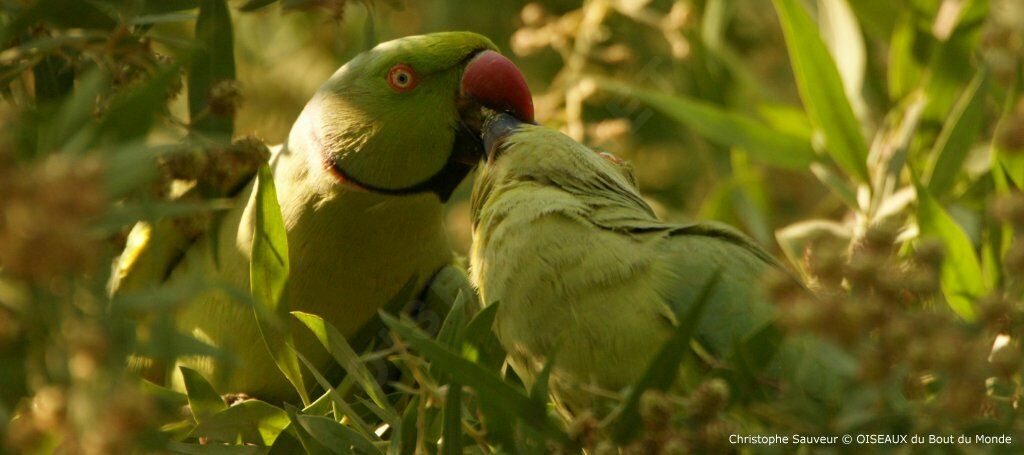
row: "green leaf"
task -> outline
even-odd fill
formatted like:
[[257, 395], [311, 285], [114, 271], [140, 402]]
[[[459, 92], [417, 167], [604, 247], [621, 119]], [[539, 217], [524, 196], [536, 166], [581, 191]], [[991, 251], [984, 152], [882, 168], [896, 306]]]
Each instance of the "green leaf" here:
[[261, 447], [253, 446], [234, 445], [212, 444], [190, 444], [178, 442], [169, 442], [167, 448], [172, 453], [194, 455], [253, 455], [266, 453], [266, 449]]
[[915, 182], [918, 197], [917, 220], [922, 238], [938, 238], [946, 248], [946, 254], [941, 267], [940, 280], [943, 293], [951, 308], [965, 320], [972, 321], [976, 318], [972, 301], [985, 293], [980, 263], [969, 237], [934, 198], [928, 193], [927, 189]]
[[455, 299], [447, 316], [442, 324], [437, 336], [437, 341], [447, 348], [454, 350], [458, 350], [463, 339], [466, 326], [466, 307], [464, 295], [460, 290]]
[[285, 228], [275, 188], [273, 176], [268, 165], [264, 165], [259, 168], [255, 192], [255, 224], [253, 236], [250, 270], [250, 283], [255, 315], [259, 329], [266, 346], [279, 369], [297, 390], [304, 404], [310, 403], [305, 389], [298, 360], [291, 348], [292, 338], [285, 323], [288, 308], [285, 300], [285, 291], [289, 273], [289, 255]]
[[940, 134], [930, 154], [931, 160], [926, 172], [927, 187], [930, 194], [940, 198], [949, 191], [961, 169], [971, 147], [976, 141], [981, 130], [984, 104], [986, 90], [987, 70], [982, 69], [976, 75], [957, 102], [944, 125]]
[[228, 408], [227, 404], [223, 400], [220, 395], [206, 379], [198, 372], [192, 369], [182, 366], [179, 367], [187, 394], [189, 406], [196, 421], [201, 422], [211, 415], [218, 413]]
[[295, 351], [296, 355], [306, 366], [317, 381], [320, 386], [325, 389], [335, 405], [335, 412], [347, 417], [352, 420], [359, 432], [366, 436], [370, 435], [372, 430], [362, 418], [351, 407], [344, 399], [344, 398], [315, 368], [302, 354]]
[[442, 432], [443, 438], [442, 455], [458, 455], [463, 453], [461, 406], [462, 407], [462, 385], [454, 381], [449, 383], [447, 392], [444, 403]]
[[865, 114], [866, 107], [862, 94], [865, 75], [866, 61], [865, 45], [859, 23], [847, 0], [817, 0], [818, 20], [820, 25], [821, 35], [834, 60], [844, 87], [845, 93], [850, 102], [855, 114], [859, 117]]
[[477, 390], [481, 400], [491, 402], [508, 414], [516, 417], [524, 424], [532, 427], [546, 437], [564, 444], [572, 443], [566, 434], [548, 418], [544, 403], [530, 399], [524, 393], [505, 382], [496, 374], [486, 370], [478, 364], [471, 362], [452, 352], [427, 337], [419, 330], [412, 325], [382, 313], [381, 318], [389, 328], [414, 347], [425, 357], [447, 373], [457, 378], [468, 386]]
[[392, 443], [389, 448], [389, 455], [399, 455], [414, 454], [416, 450], [416, 440], [418, 412], [420, 397], [419, 395], [414, 395], [407, 405], [399, 425], [394, 431], [394, 436], [392, 436]]
[[372, 442], [354, 430], [326, 417], [303, 415], [297, 415], [298, 422], [312, 437], [335, 453], [340, 454], [349, 453], [349, 447], [355, 449], [356, 453], [371, 454], [378, 454], [382, 453]]
[[[390, 410], [385, 394], [373, 375], [346, 340], [344, 336], [332, 325], [316, 315], [300, 312], [292, 312], [292, 315], [308, 327], [319, 341], [345, 371], [350, 376], [359, 384], [375, 404], [382, 410]], [[386, 420], [390, 423], [397, 421], [397, 416], [392, 415]]]
[[670, 95], [665, 93], [633, 86], [619, 82], [605, 79], [595, 79], [599, 86], [612, 92], [635, 98], [677, 121], [690, 127], [699, 134], [716, 143], [726, 147], [740, 147], [765, 164], [794, 169], [803, 169], [815, 160], [815, 152], [807, 141], [787, 133], [773, 130], [751, 117], [741, 114], [727, 111], [717, 106], [691, 98]]
[[981, 46], [981, 27], [988, 12], [989, 0], [963, 0], [953, 9], [940, 8], [939, 12], [945, 10], [957, 15], [950, 20], [942, 21], [948, 24], [941, 33], [951, 33], [943, 42], [941, 35], [935, 37], [936, 27], [932, 27], [933, 36], [940, 41], [935, 42], [929, 57], [925, 81], [928, 104], [923, 115], [925, 119], [936, 122], [945, 120], [955, 104], [960, 87], [967, 85], [974, 75], [973, 57]]
[[180, 407], [188, 404], [188, 397], [184, 394], [154, 383], [145, 379], [139, 378], [139, 384], [140, 390], [147, 394], [148, 396], [157, 398], [171, 406]]
[[617, 417], [612, 431], [614, 440], [621, 444], [625, 444], [635, 437], [640, 429], [642, 422], [639, 412], [640, 399], [646, 390], [668, 390], [674, 382], [683, 361], [690, 351], [689, 346], [698, 324], [714, 290], [720, 281], [721, 272], [716, 270], [703, 286], [695, 301], [684, 314], [677, 314], [678, 323], [670, 339], [663, 344], [640, 378], [630, 389], [625, 400], [616, 410]]
[[837, 163], [854, 178], [862, 182], [868, 182], [868, 172], [866, 164], [867, 147], [845, 92], [842, 81], [832, 58], [810, 18], [796, 0], [773, 0], [782, 26], [799, 92], [814, 124], [824, 135], [828, 152]]
[[276, 2], [278, 0], [249, 0], [239, 7], [239, 10], [247, 12], [255, 11], [270, 5]]
[[[311, 455], [318, 455], [334, 453], [332, 449], [324, 446], [309, 434], [298, 421], [298, 414], [299, 410], [294, 406], [287, 403], [283, 406], [291, 422], [278, 438], [278, 440], [284, 439], [284, 445], [293, 446], [297, 442], [304, 453]], [[283, 453], [284, 447], [279, 447], [276, 440], [271, 452]]]
[[189, 437], [205, 437], [215, 441], [233, 443], [240, 439], [244, 442], [265, 445], [271, 445], [279, 434], [289, 423], [288, 415], [281, 409], [259, 400], [248, 400], [236, 404], [206, 418], [195, 427]]
[[504, 362], [506, 355], [504, 350], [492, 329], [499, 303], [495, 302], [485, 307], [472, 318], [466, 328], [464, 336], [464, 341], [470, 348], [475, 350], [474, 360], [479, 363], [494, 371], [499, 370]]
[[856, 192], [845, 179], [838, 175], [826, 166], [819, 163], [814, 163], [809, 168], [813, 175], [852, 210], [857, 211], [861, 210], [860, 205], [857, 199]]
[[209, 99], [210, 91], [218, 82], [235, 79], [235, 67], [231, 15], [226, 0], [201, 0], [195, 28], [195, 37], [199, 45], [189, 67], [188, 76], [188, 101], [191, 124], [194, 130], [222, 140], [230, 140], [233, 133], [233, 118], [228, 116], [219, 116], [209, 111]]
[[894, 101], [900, 100], [922, 84], [922, 69], [914, 54], [914, 48], [918, 35], [915, 18], [912, 13], [904, 13], [896, 24], [890, 42], [888, 60], [888, 72], [887, 77], [889, 98]]

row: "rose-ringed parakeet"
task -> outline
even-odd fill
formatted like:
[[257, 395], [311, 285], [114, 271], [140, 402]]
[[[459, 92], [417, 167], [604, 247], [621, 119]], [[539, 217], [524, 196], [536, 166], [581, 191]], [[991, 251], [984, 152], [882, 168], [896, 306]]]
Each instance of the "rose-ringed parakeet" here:
[[[484, 305], [498, 303], [494, 329], [515, 372], [530, 386], [547, 363], [551, 362], [549, 389], [558, 402], [570, 412], [589, 401], [580, 386], [593, 385], [614, 392], [635, 384], [706, 287], [713, 284], [694, 337], [701, 347], [717, 359], [728, 360], [742, 343], [756, 343], [757, 367], [778, 378], [784, 367], [821, 359], [797, 343], [782, 342], [774, 324], [773, 306], [760, 289], [763, 275], [772, 269], [786, 275], [783, 265], [737, 230], [715, 223], [675, 224], [659, 220], [641, 196], [629, 166], [610, 155], [596, 152], [553, 130], [521, 122], [504, 114], [489, 118], [483, 133], [488, 156], [476, 179], [472, 199], [473, 240], [470, 274]], [[831, 385], [800, 380], [796, 387], [809, 387], [807, 396], [816, 399]]]
[[[451, 255], [442, 221], [442, 205], [483, 154], [479, 131], [482, 107], [532, 120], [532, 100], [521, 74], [486, 37], [466, 32], [447, 32], [402, 38], [381, 44], [346, 63], [315, 93], [294, 124], [286, 142], [271, 153], [270, 163], [287, 235], [290, 271], [285, 298], [290, 309], [319, 315], [349, 338], [362, 331], [382, 307], [410, 282], [419, 294], [443, 268], [445, 279], [451, 279]], [[216, 241], [187, 241], [187, 236], [175, 235], [169, 246], [149, 240], [157, 231], [145, 225], [136, 228], [116, 269], [113, 293], [117, 294], [199, 276], [212, 283], [226, 283], [239, 290], [248, 290], [256, 197], [252, 181], [236, 195], [236, 205], [214, 224]], [[222, 392], [243, 393], [269, 400], [290, 399], [296, 393], [276, 366], [261, 338], [252, 306], [222, 291], [210, 291], [185, 304], [174, 317], [176, 329], [229, 353], [232, 366], [209, 355], [178, 359], [178, 363], [200, 371]], [[329, 363], [329, 357], [305, 328], [292, 321], [291, 330], [298, 351], [320, 368]], [[180, 387], [180, 375], [174, 367], [172, 382]]]

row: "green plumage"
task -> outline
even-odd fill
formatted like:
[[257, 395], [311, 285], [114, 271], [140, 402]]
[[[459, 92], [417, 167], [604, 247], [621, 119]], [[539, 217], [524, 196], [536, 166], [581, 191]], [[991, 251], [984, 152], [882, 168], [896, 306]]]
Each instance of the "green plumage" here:
[[[348, 337], [377, 331], [365, 329], [381, 307], [399, 294], [407, 283], [413, 283], [414, 295], [421, 295], [434, 275], [452, 281], [452, 271], [437, 275], [453, 261], [443, 226], [442, 195], [449, 188], [416, 188], [444, 171], [447, 180], [440, 183], [454, 187], [469, 168], [451, 171], [459, 122], [459, 80], [466, 60], [476, 52], [496, 47], [484, 37], [472, 33], [452, 32], [403, 38], [382, 44], [358, 56], [342, 67], [318, 90], [295, 123], [285, 144], [273, 150], [270, 162], [287, 233], [291, 270], [285, 298], [291, 309], [320, 315]], [[206, 284], [245, 293], [249, 290], [249, 263], [253, 233], [255, 193], [251, 182], [236, 195], [236, 206], [223, 215], [213, 230], [192, 243], [171, 231], [168, 223], [137, 227], [116, 270], [115, 295], [201, 278]], [[227, 352], [226, 362], [205, 355], [176, 360], [201, 372], [222, 392], [242, 392], [268, 400], [292, 399], [296, 393], [276, 367], [260, 337], [251, 306], [223, 290], [211, 290], [189, 300], [174, 314], [177, 329]], [[293, 321], [291, 326], [297, 349], [320, 368], [329, 364], [328, 355], [304, 327]], [[413, 69], [419, 79], [415, 90], [400, 92], [388, 85], [388, 72], [399, 63]], [[177, 375], [177, 369], [138, 360], [148, 377], [159, 379], [166, 370]], [[170, 378], [180, 388], [181, 379]]]
[[484, 304], [500, 302], [494, 326], [516, 372], [529, 384], [549, 359], [554, 359], [551, 388], [556, 398], [571, 408], [583, 397], [572, 391], [583, 383], [617, 391], [636, 382], [659, 347], [670, 337], [677, 314], [683, 314], [715, 272], [722, 273], [697, 330], [697, 341], [715, 357], [727, 359], [738, 344], [766, 331], [773, 323], [773, 307], [760, 290], [761, 277], [771, 269], [784, 270], [777, 261], [741, 233], [713, 222], [682, 225], [660, 221], [641, 197], [628, 168], [586, 148], [556, 131], [533, 125], [523, 125], [500, 142], [477, 179], [473, 194], [474, 242], [471, 258], [471, 278], [478, 287]]

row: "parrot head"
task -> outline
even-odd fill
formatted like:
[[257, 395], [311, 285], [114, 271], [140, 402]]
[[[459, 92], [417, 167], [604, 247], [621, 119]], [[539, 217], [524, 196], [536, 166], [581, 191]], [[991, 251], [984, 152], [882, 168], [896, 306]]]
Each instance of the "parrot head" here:
[[640, 195], [632, 169], [628, 163], [606, 152], [594, 150], [555, 130], [539, 125], [525, 123], [510, 115], [499, 113], [488, 117], [482, 128], [482, 136], [486, 153], [486, 161], [476, 178], [472, 200], [472, 211], [475, 223], [483, 205], [509, 189], [523, 184], [554, 188], [572, 198], [594, 195], [603, 195], [650, 213], [650, 208]]
[[307, 105], [288, 140], [307, 143], [320, 152], [316, 158], [343, 184], [378, 193], [399, 195], [432, 192], [444, 201], [479, 160], [483, 151], [480, 133], [484, 108], [509, 113], [526, 122], [533, 122], [532, 98], [522, 75], [510, 61], [496, 52], [496, 46], [484, 36], [467, 32], [446, 32], [402, 38], [383, 43], [355, 57], [337, 71], [317, 92]]

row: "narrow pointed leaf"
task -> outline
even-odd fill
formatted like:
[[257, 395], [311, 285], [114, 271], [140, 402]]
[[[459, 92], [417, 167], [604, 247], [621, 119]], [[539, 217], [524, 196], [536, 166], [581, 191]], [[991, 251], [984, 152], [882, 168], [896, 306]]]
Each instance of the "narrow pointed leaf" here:
[[279, 369], [297, 390], [304, 404], [308, 404], [309, 400], [303, 381], [299, 363], [290, 346], [292, 342], [284, 317], [287, 313], [287, 305], [284, 300], [289, 268], [287, 237], [270, 167], [264, 164], [259, 170], [256, 191], [255, 225], [252, 244], [252, 253], [250, 269], [250, 282], [255, 316], [264, 342]]
[[187, 394], [189, 406], [193, 416], [198, 423], [212, 415], [229, 408], [227, 405], [210, 383], [198, 372], [187, 367], [181, 366], [180, 369]]
[[345, 370], [347, 374], [353, 377], [376, 405], [383, 409], [389, 409], [385, 394], [372, 374], [338, 330], [318, 316], [312, 314], [300, 312], [292, 312], [292, 315], [309, 328], [325, 348]]
[[843, 84], [835, 64], [814, 23], [797, 0], [773, 0], [782, 26], [799, 92], [814, 124], [824, 135], [828, 152], [837, 163], [854, 178], [862, 182], [868, 181], [868, 172], [866, 164], [867, 146], [844, 90]]
[[240, 439], [244, 442], [265, 445], [272, 445], [277, 436], [288, 424], [289, 420], [285, 411], [262, 401], [256, 400], [248, 400], [227, 408], [220, 412], [209, 416], [197, 425], [190, 434], [190, 437], [206, 437], [213, 441], [233, 443]]
[[798, 169], [804, 168], [816, 159], [814, 151], [810, 143], [805, 140], [781, 131], [775, 131], [752, 117], [724, 110], [720, 107], [698, 100], [681, 96], [675, 96], [610, 80], [598, 79], [598, 85], [613, 92], [635, 98], [677, 121], [691, 128], [697, 133], [709, 140], [725, 147], [737, 147], [743, 149], [763, 163], [785, 168]]
[[982, 124], [987, 71], [983, 68], [976, 75], [959, 99], [943, 127], [932, 151], [930, 165], [926, 174], [928, 191], [933, 195], [940, 198], [952, 187], [972, 146], [977, 140]]
[[344, 399], [344, 398], [314, 367], [304, 356], [297, 352], [297, 356], [309, 370], [321, 387], [325, 389], [331, 398], [335, 407], [335, 412], [348, 417], [356, 426], [361, 433], [368, 436], [371, 432], [370, 428], [367, 424], [351, 407]]
[[979, 261], [969, 237], [963, 230], [933, 197], [919, 184], [917, 188], [918, 197], [917, 220], [922, 238], [938, 238], [946, 248], [946, 254], [941, 267], [940, 280], [943, 293], [952, 310], [966, 320], [971, 321], [975, 318], [973, 301], [984, 294], [984, 283]]
[[452, 352], [425, 336], [421, 331], [407, 323], [382, 313], [381, 318], [389, 328], [441, 369], [473, 388], [507, 413], [517, 418], [523, 423], [532, 427], [546, 437], [564, 443], [572, 443], [567, 435], [548, 418], [545, 406], [542, 402], [532, 400], [523, 393], [502, 380], [497, 374], [486, 370], [478, 364], [471, 362]]
[[461, 407], [462, 409], [462, 386], [456, 382], [449, 383], [443, 411], [443, 419], [442, 434], [443, 438], [442, 449], [442, 455], [458, 455], [463, 453], [462, 428]]
[[355, 449], [356, 453], [365, 454], [378, 454], [382, 453], [371, 441], [352, 429], [336, 421], [325, 417], [304, 415], [297, 415], [297, 420], [304, 430], [320, 443], [337, 454], [351, 453], [349, 447]]

